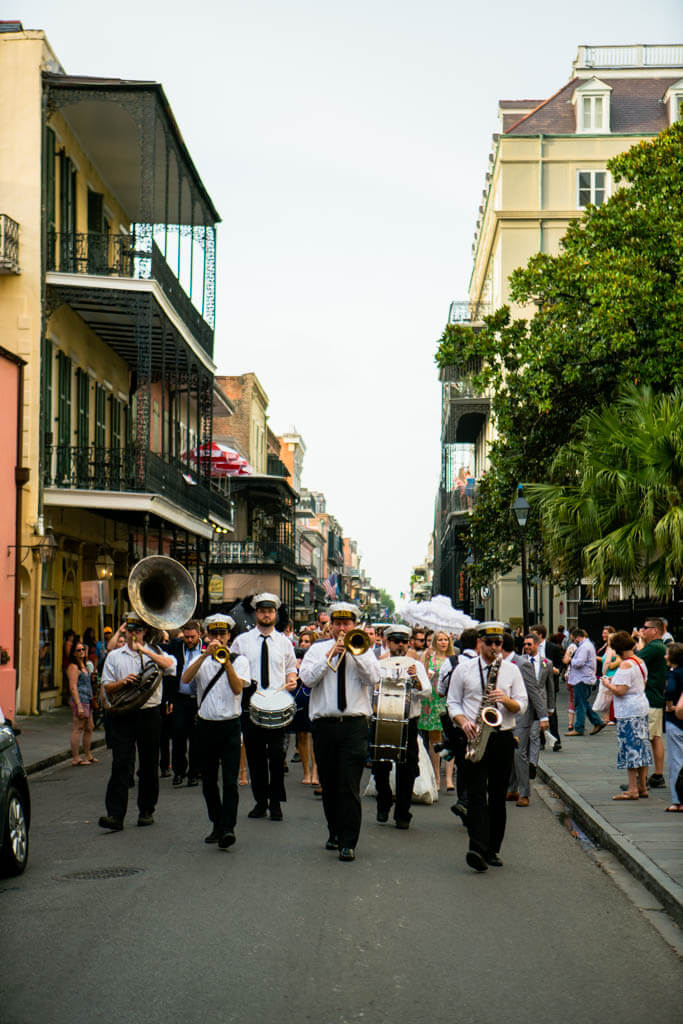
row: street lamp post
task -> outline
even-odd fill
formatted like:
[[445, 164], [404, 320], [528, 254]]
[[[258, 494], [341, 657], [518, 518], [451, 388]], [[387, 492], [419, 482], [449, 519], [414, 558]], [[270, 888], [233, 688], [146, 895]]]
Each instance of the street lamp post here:
[[530, 506], [523, 495], [523, 486], [518, 484], [517, 496], [512, 506], [520, 531], [521, 555], [522, 588], [523, 629], [525, 637], [528, 631], [529, 623], [528, 593], [526, 559], [525, 531], [527, 524]]

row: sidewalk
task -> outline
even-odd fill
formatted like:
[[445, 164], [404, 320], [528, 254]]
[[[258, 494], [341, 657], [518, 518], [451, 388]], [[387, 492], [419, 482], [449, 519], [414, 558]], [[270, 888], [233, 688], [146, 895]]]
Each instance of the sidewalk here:
[[[15, 722], [17, 729], [21, 731], [17, 739], [22, 755], [26, 771], [29, 775], [63, 761], [71, 758], [70, 737], [72, 722], [72, 712], [70, 707], [64, 706], [38, 715], [27, 716], [17, 715]], [[104, 746], [104, 731], [101, 726], [93, 735], [92, 749]]]
[[[563, 749], [557, 753], [547, 750], [542, 752], [537, 776], [556, 792], [582, 830], [598, 845], [614, 854], [663, 904], [674, 920], [683, 925], [683, 817], [663, 811], [670, 801], [669, 788], [652, 790], [647, 800], [616, 802], [610, 800], [626, 777], [626, 773], [616, 769], [616, 728], [608, 727], [597, 735], [573, 738], [560, 735]], [[18, 739], [27, 773], [31, 774], [70, 758], [69, 742], [72, 716], [70, 708], [63, 707], [37, 716], [17, 716], [16, 725], [22, 731]], [[567, 729], [567, 694], [564, 686], [557, 701], [562, 735]], [[104, 746], [104, 735], [101, 727], [94, 733], [93, 748]]]
[[567, 737], [567, 691], [564, 685], [558, 697], [558, 713], [560, 724], [562, 750], [554, 753], [548, 748], [542, 752], [537, 776], [552, 788], [568, 808], [574, 820], [593, 842], [612, 853], [656, 896], [679, 925], [683, 923], [683, 815], [664, 813], [671, 801], [665, 762], [666, 788], [650, 790], [649, 798], [636, 801], [612, 801], [612, 796], [620, 792], [620, 784], [626, 782], [627, 773], [616, 768], [616, 727], [607, 727], [595, 736], [589, 736], [590, 722], [583, 737]]

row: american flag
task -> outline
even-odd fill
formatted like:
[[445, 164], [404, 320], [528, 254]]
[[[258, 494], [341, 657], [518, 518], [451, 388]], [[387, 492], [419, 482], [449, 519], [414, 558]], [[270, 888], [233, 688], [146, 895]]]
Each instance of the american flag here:
[[329, 598], [332, 599], [336, 597], [337, 587], [337, 576], [333, 573], [329, 578], [323, 581], [323, 586]]

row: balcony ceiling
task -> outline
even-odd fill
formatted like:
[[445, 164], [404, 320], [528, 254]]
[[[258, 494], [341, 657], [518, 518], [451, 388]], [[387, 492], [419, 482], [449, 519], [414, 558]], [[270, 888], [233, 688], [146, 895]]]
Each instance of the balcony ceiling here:
[[58, 109], [109, 187], [129, 215], [131, 222], [192, 225], [212, 225], [221, 221], [192, 161], [162, 87], [159, 83], [63, 75], [44, 73], [43, 77], [50, 100], [48, 108]]

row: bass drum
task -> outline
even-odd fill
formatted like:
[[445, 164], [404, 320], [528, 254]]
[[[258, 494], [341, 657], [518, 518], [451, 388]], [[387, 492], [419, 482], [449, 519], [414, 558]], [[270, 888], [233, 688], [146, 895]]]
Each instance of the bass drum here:
[[249, 706], [249, 717], [254, 724], [269, 729], [283, 728], [289, 726], [293, 720], [296, 712], [296, 703], [291, 693], [284, 690], [275, 690], [271, 691], [257, 691], [253, 694]]
[[407, 755], [408, 727], [411, 697], [411, 683], [406, 670], [413, 663], [413, 659], [405, 657], [382, 659], [379, 664], [383, 677], [373, 695], [373, 722], [370, 746], [371, 760], [404, 763]]

